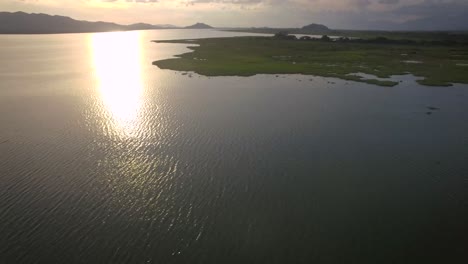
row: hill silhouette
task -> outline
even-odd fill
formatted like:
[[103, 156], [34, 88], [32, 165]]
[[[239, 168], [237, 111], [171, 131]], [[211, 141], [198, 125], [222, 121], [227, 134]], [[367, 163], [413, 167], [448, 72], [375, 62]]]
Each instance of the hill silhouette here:
[[313, 32], [329, 32], [330, 30], [329, 28], [324, 25], [320, 24], [314, 24], [315, 23], [302, 27], [303, 32], [304, 31]]
[[202, 23], [197, 23], [195, 24], [190, 26], [184, 27], [187, 29], [212, 29], [213, 27], [209, 25]]
[[142, 23], [138, 23], [129, 25], [122, 25], [114, 23], [98, 21], [99, 22], [82, 21], [73, 19], [69, 17], [53, 15], [18, 12], [13, 13], [7, 12], [0, 12], [0, 34], [42, 34], [65, 33], [105, 32], [110, 31], [146, 30], [151, 29], [177, 28], [169, 25], [163, 26], [154, 25]]

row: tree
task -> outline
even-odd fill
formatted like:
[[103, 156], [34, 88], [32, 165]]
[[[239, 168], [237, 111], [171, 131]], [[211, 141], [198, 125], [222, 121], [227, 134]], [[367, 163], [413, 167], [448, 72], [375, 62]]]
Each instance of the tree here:
[[324, 34], [321, 38], [322, 41], [328, 41], [326, 42], [331, 41], [331, 38], [329, 36], [325, 35]]

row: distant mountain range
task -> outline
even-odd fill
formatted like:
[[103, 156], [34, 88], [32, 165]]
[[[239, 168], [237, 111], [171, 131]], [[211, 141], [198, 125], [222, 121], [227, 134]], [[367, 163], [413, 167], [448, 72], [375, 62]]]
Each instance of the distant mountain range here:
[[275, 34], [281, 31], [286, 32], [292, 34], [329, 34], [333, 32], [333, 30], [329, 29], [327, 26], [319, 24], [314, 24], [314, 23], [305, 26], [301, 28], [278, 28], [262, 27], [240, 28], [226, 28], [224, 29], [228, 31], [241, 32], [261, 33], [265, 34]]
[[[152, 29], [171, 29], [182, 28], [171, 25], [155, 25], [143, 23], [139, 23], [128, 25], [122, 25], [114, 23], [100, 21], [96, 22], [82, 21], [73, 19], [69, 17], [43, 14], [32, 14], [21, 12], [9, 13], [11, 12], [0, 12], [0, 34], [43, 34], [66, 33], [104, 32], [111, 31], [147, 30]], [[198, 23], [184, 28], [190, 29], [204, 29], [213, 28], [210, 26], [202, 23]]]
[[[147, 30], [158, 29], [212, 29], [212, 26], [202, 23], [198, 23], [185, 27], [180, 27], [172, 25], [156, 25], [144, 23], [138, 23], [127, 25], [123, 25], [110, 22], [105, 22], [101, 21], [95, 22], [77, 20], [64, 16], [18, 12], [13, 13], [7, 12], [0, 12], [0, 34], [42, 34], [65, 33], [103, 32], [112, 31]], [[401, 24], [389, 22], [379, 21], [375, 21], [374, 27], [383, 30], [417, 31], [418, 30], [436, 31], [453, 30], [468, 30], [468, 24], [459, 24], [466, 18], [462, 17], [434, 17], [430, 18], [413, 20]], [[280, 31], [284, 31], [293, 34], [336, 34], [336, 30], [332, 30], [325, 26], [320, 24], [312, 24], [299, 28], [271, 28], [267, 27], [237, 28], [222, 28], [228, 31], [236, 31], [274, 34]], [[367, 28], [364, 24], [361, 28]]]
[[[155, 25], [144, 23], [138, 23], [127, 25], [123, 25], [115, 23], [99, 21], [95, 22], [76, 20], [69, 17], [54, 15], [19, 12], [12, 13], [8, 12], [0, 12], [0, 34], [44, 34], [67, 33], [105, 32], [112, 31], [146, 30], [157, 29], [213, 29], [213, 27], [204, 23], [198, 23], [184, 27], [179, 27], [172, 25]], [[299, 28], [283, 29], [293, 33], [326, 33], [330, 31], [329, 27], [319, 24], [312, 24]], [[270, 28], [249, 28], [248, 31], [257, 31], [263, 33], [275, 33], [280, 29]], [[238, 30], [234, 28], [224, 28], [228, 30]], [[246, 28], [241, 29], [246, 31]]]

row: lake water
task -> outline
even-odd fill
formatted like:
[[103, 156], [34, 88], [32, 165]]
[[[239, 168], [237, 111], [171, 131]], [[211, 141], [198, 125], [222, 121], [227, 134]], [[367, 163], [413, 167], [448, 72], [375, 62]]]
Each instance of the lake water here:
[[260, 75], [252, 77], [205, 77], [157, 69], [151, 62], [189, 51], [184, 45], [150, 43], [150, 40], [240, 35], [208, 30], [161, 30], [117, 33], [17, 36], [0, 35], [0, 263], [466, 263], [468, 226], [468, 86], [428, 87], [417, 85], [412, 76], [399, 76], [400, 85], [391, 88], [311, 76]]

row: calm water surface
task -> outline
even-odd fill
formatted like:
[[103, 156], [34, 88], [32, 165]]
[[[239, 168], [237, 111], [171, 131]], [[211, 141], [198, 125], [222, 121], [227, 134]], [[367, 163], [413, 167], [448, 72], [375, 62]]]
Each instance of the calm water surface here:
[[162, 30], [119, 33], [19, 36], [0, 36], [0, 263], [467, 263], [468, 141], [468, 85], [458, 85], [448, 88], [418, 86], [411, 76], [400, 76], [401, 84], [392, 88], [307, 76], [204, 77], [157, 69], [151, 62], [189, 51], [184, 45], [154, 44], [149, 40], [223, 36], [239, 34], [206, 30]]

